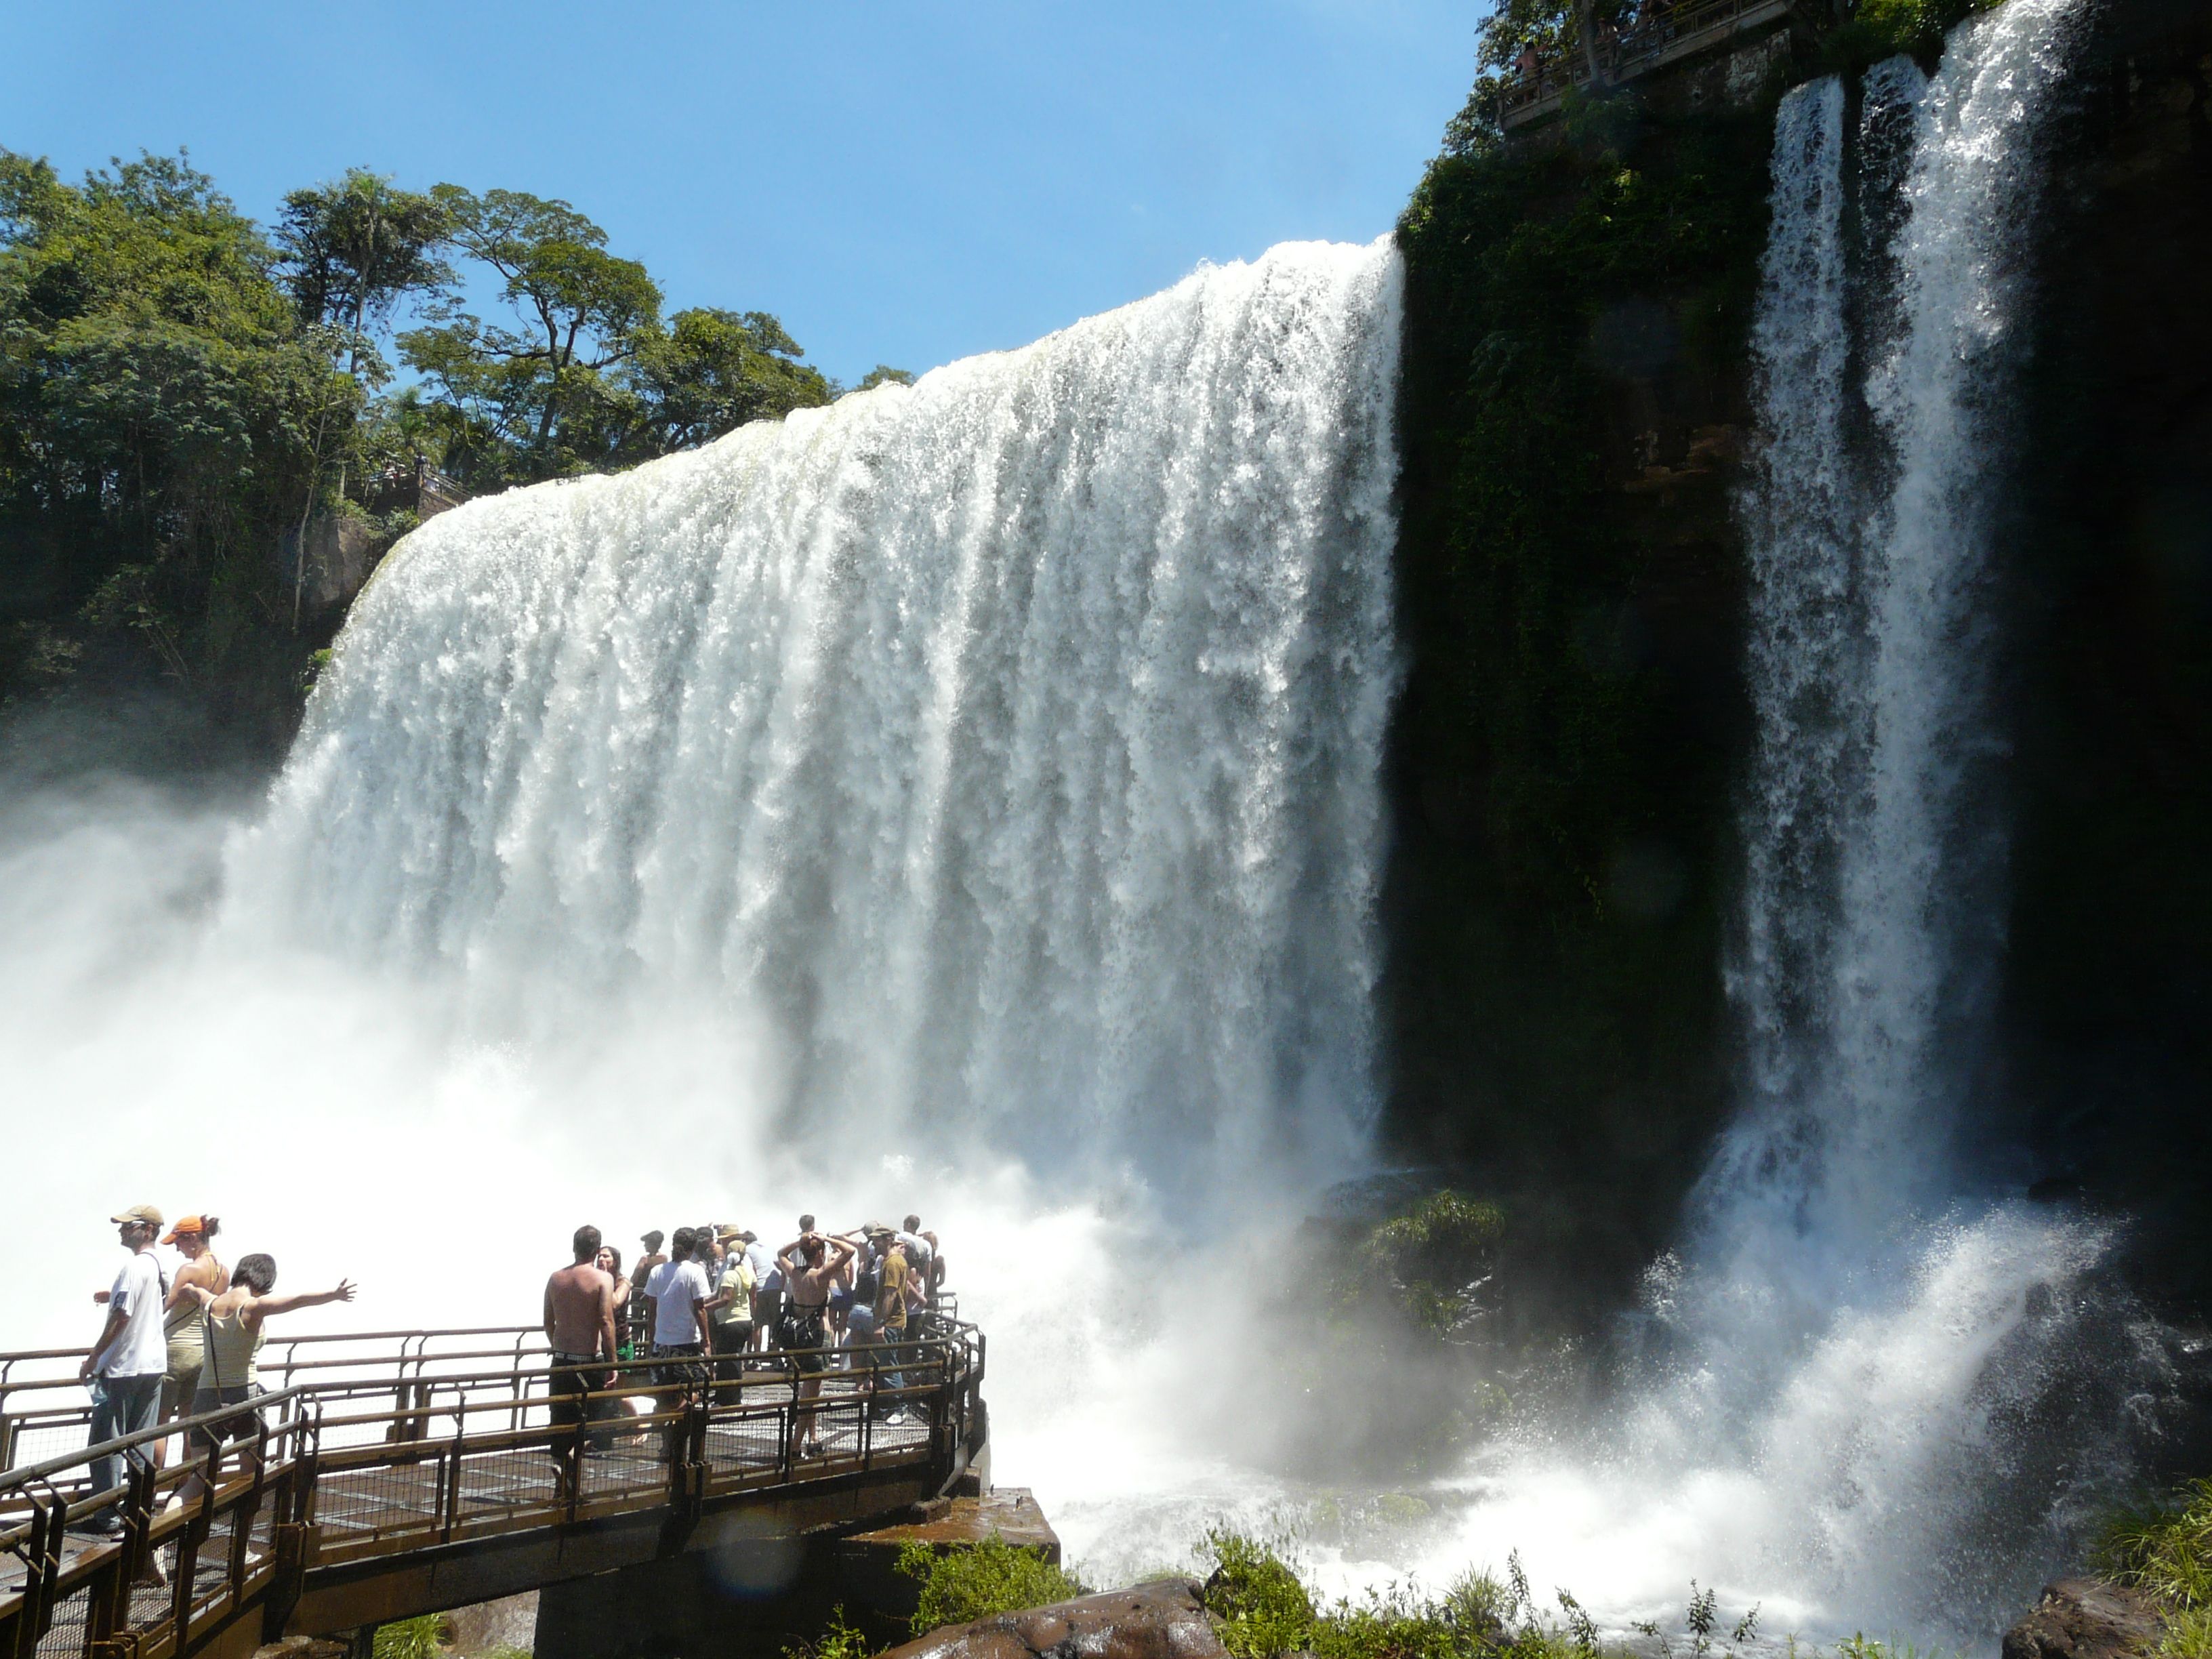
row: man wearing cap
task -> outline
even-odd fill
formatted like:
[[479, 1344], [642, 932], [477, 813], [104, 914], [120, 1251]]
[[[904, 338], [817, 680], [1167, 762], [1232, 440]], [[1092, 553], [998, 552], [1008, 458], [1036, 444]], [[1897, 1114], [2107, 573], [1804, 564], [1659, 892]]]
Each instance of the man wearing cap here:
[[[80, 1366], [80, 1379], [90, 1383], [94, 1403], [88, 1443], [97, 1444], [155, 1426], [167, 1355], [162, 1325], [163, 1286], [152, 1249], [164, 1223], [161, 1212], [150, 1205], [138, 1205], [110, 1218], [130, 1258], [108, 1291], [106, 1321], [99, 1339]], [[91, 1474], [93, 1492], [106, 1492], [118, 1484], [118, 1458], [112, 1454], [94, 1460]], [[121, 1522], [111, 1505], [93, 1516], [83, 1529], [110, 1535], [122, 1531]]]

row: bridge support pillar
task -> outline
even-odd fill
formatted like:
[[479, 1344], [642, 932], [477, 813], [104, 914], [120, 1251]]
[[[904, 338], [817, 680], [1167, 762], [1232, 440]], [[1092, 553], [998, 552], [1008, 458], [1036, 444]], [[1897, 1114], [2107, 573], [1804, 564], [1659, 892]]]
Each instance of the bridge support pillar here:
[[832, 1540], [763, 1536], [716, 1550], [678, 1555], [593, 1576], [546, 1585], [540, 1592], [533, 1647], [534, 1659], [778, 1659], [784, 1647], [817, 1636], [836, 1603], [838, 1589]]
[[778, 1659], [786, 1648], [819, 1638], [833, 1611], [838, 1608], [880, 1649], [905, 1640], [921, 1585], [894, 1570], [901, 1547], [915, 1541], [945, 1553], [994, 1536], [1060, 1561], [1060, 1542], [1029, 1492], [1001, 1488], [987, 1495], [921, 1502], [889, 1527], [832, 1528], [799, 1535], [762, 1533], [722, 1540], [710, 1547], [596, 1575], [548, 1584], [539, 1593], [533, 1659]]

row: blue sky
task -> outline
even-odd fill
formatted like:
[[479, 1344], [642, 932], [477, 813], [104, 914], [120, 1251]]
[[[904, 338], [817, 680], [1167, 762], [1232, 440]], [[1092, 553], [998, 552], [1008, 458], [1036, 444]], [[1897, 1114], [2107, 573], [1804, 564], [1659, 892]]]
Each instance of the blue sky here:
[[165, 0], [12, 0], [0, 10], [0, 145], [47, 155], [71, 176], [112, 155], [185, 146], [246, 211], [267, 220], [284, 190], [364, 164], [417, 188], [441, 179], [564, 197], [608, 229], [613, 251], [643, 259], [677, 307], [707, 303], [775, 312], [820, 366], [849, 381], [881, 360], [918, 370], [978, 350], [1008, 347], [1167, 285], [1202, 261], [1249, 257], [1279, 240], [1369, 240], [1389, 228], [1472, 76], [1474, 0], [1195, 0], [1078, 5], [1008, 0], [787, 0], [786, 3], [333, 5]]

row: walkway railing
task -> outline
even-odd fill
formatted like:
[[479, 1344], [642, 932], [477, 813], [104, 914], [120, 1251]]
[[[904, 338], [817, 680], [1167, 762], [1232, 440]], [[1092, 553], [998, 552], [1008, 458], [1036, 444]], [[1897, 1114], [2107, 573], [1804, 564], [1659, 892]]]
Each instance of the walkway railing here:
[[[552, 1380], [594, 1367], [550, 1367], [539, 1334], [508, 1329], [296, 1339], [268, 1370], [280, 1385], [255, 1401], [89, 1447], [82, 1443], [88, 1408], [78, 1402], [33, 1404], [63, 1382], [21, 1373], [76, 1356], [58, 1352], [0, 1357], [17, 1444], [47, 1443], [75, 1429], [76, 1447], [0, 1473], [0, 1659], [167, 1659], [191, 1653], [251, 1618], [264, 1641], [282, 1636], [314, 1571], [651, 1510], [681, 1519], [757, 1494], [890, 1469], [951, 1477], [981, 1436], [984, 1338], [974, 1327], [933, 1316], [912, 1342], [890, 1349], [747, 1355], [737, 1374], [709, 1377], [703, 1360], [683, 1386], [657, 1387], [646, 1364], [624, 1364], [586, 1419], [556, 1426], [548, 1403]], [[243, 1421], [249, 1431], [216, 1450], [155, 1463], [156, 1446], [182, 1429]], [[799, 1425], [811, 1408], [823, 1450], [811, 1456], [799, 1446]], [[103, 1510], [122, 1518], [114, 1539], [84, 1529]], [[112, 1456], [116, 1484], [96, 1489], [91, 1465]], [[801, 1382], [818, 1374], [821, 1395], [803, 1400]]]

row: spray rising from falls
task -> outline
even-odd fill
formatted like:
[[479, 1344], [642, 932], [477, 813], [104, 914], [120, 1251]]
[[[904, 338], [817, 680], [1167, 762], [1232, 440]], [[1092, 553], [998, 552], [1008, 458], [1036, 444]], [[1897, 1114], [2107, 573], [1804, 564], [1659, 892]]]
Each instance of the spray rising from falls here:
[[410, 537], [356, 605], [264, 824], [232, 860], [239, 906], [356, 955], [449, 967], [484, 1018], [519, 1021], [622, 991], [720, 1002], [757, 1033], [770, 1096], [817, 1129], [854, 1115], [988, 1137], [1041, 1158], [1074, 1152], [1143, 1162], [1154, 1176], [1268, 1164], [1335, 1173], [1355, 1154], [1369, 1111], [1381, 741], [1395, 678], [1388, 582], [1400, 276], [1395, 252], [1376, 246], [1286, 246], [1012, 353], [974, 359], [623, 475], [526, 489], [443, 515]]
[[1771, 231], [1753, 337], [1762, 449], [1741, 505], [1754, 577], [1748, 662], [1758, 722], [1745, 817], [1745, 898], [1730, 985], [1745, 1030], [1745, 1103], [1699, 1188], [1683, 1256], [1651, 1277], [1651, 1374], [1622, 1418], [1564, 1464], [1553, 1450], [1514, 1454], [1477, 1473], [1478, 1506], [1454, 1548], [1496, 1561], [1515, 1543], [1552, 1583], [1602, 1589], [1617, 1620], [1676, 1616], [1692, 1576], [1802, 1630], [1905, 1627], [1978, 1646], [2020, 1607], [2063, 1545], [2074, 1509], [2124, 1453], [2134, 1394], [2160, 1364], [2124, 1300], [2100, 1291], [2100, 1233], [2049, 1215], [1961, 1200], [1952, 1139], [1972, 1090], [2001, 938], [2003, 822], [1990, 785], [2002, 734], [1990, 696], [2008, 400], [2021, 354], [2043, 131], [2056, 110], [2081, 9], [2075, 0], [2014, 0], [1956, 31], [1932, 80], [1904, 59], [1880, 66], [1855, 90], [1832, 76], [1791, 91], [1777, 113]]

